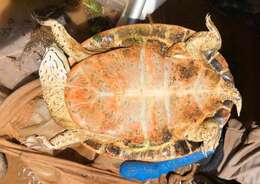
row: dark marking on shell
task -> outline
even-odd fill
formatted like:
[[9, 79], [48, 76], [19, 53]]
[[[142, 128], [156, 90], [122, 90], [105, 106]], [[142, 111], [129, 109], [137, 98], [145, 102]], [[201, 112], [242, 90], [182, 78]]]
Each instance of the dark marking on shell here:
[[122, 41], [122, 46], [129, 46], [138, 44], [142, 44], [144, 42], [143, 38], [139, 37], [131, 37], [133, 38], [124, 39], [126, 40]]
[[223, 105], [231, 109], [233, 105], [233, 102], [230, 100], [225, 100], [223, 103]]
[[152, 159], [154, 158], [154, 151], [153, 150], [149, 150], [148, 152], [147, 150], [147, 156]]
[[163, 132], [163, 136], [162, 140], [163, 142], [167, 142], [171, 140], [172, 136], [171, 132], [167, 129], [166, 128]]
[[100, 149], [102, 145], [94, 141], [94, 140], [89, 139], [84, 142], [84, 143], [96, 150], [99, 150]]
[[230, 71], [227, 71], [222, 74], [222, 78], [226, 81], [234, 83], [234, 80], [232, 74], [231, 75]]
[[140, 153], [138, 152], [132, 152], [128, 155], [128, 159], [131, 160], [137, 160], [138, 157]]
[[167, 51], [168, 49], [167, 45], [165, 43], [158, 41], [160, 40], [152, 39], [147, 39], [147, 43], [153, 44], [157, 44], [160, 48], [160, 52], [163, 53]]
[[175, 150], [177, 155], [184, 155], [189, 153], [190, 152], [189, 148], [184, 140], [181, 140], [177, 141], [174, 145]]
[[122, 29], [118, 29], [116, 33], [118, 35], [119, 39], [119, 40], [123, 40], [127, 38], [130, 38], [128, 37], [134, 35], [132, 34], [132, 30], [129, 26], [128, 28]]
[[212, 70], [207, 69], [204, 71], [204, 75], [208, 77], [209, 78], [211, 82], [210, 81], [211, 85], [215, 85], [220, 79], [218, 74], [214, 71]]
[[223, 69], [222, 65], [221, 64], [220, 62], [219, 64], [219, 60], [218, 62], [215, 58], [213, 59], [212, 60], [210, 63], [213, 68], [218, 72], [222, 71]]
[[129, 148], [143, 148], [143, 144], [136, 144], [129, 142], [128, 145]]
[[143, 28], [138, 28], [140, 29], [136, 29], [136, 34], [139, 36], [149, 36], [149, 31], [148, 30]]
[[207, 60], [209, 60], [214, 56], [216, 52], [211, 50], [207, 51], [204, 53], [204, 54]]
[[139, 153], [139, 157], [142, 161], [142, 159], [147, 157], [146, 151], [142, 151], [140, 152]]
[[165, 38], [166, 29], [162, 27], [160, 28], [153, 28], [152, 31], [152, 35], [155, 36], [162, 38]]
[[171, 153], [170, 148], [171, 147], [167, 146], [163, 148], [162, 153], [163, 155], [167, 157], [171, 156]]
[[123, 142], [125, 146], [130, 146], [128, 145], [132, 142], [129, 140], [125, 140], [127, 139], [123, 140]]
[[169, 37], [169, 39], [174, 43], [172, 44], [180, 42], [183, 40], [184, 34], [185, 33], [171, 33]]
[[188, 79], [193, 76], [193, 73], [191, 69], [187, 67], [180, 67], [181, 77], [181, 78]]
[[114, 155], [119, 155], [121, 150], [120, 149], [120, 148], [114, 145], [110, 144], [106, 147], [106, 151], [109, 153], [112, 153]]
[[227, 120], [230, 114], [230, 112], [226, 109], [222, 109], [224, 108], [220, 109], [215, 113], [214, 118], [216, 120], [222, 124], [224, 124]]
[[196, 75], [197, 75], [198, 69], [199, 68], [195, 67], [191, 62], [191, 65], [189, 66], [177, 65], [177, 69], [180, 73], [180, 79], [188, 79]]
[[193, 111], [188, 110], [186, 111], [187, 117], [188, 118], [191, 120], [191, 124], [193, 122], [196, 122], [196, 119], [202, 115], [203, 113], [199, 107], [197, 106], [196, 106], [191, 110]]

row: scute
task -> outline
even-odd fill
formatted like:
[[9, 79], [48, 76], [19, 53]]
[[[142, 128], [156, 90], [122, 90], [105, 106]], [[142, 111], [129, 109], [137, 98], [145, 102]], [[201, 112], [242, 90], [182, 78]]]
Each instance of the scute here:
[[[188, 29], [181, 26], [162, 24], [135, 24], [133, 25], [127, 25], [114, 28], [103, 32], [98, 34], [83, 42], [82, 45], [89, 50], [95, 51], [98, 50], [107, 50], [113, 48], [124, 47], [128, 47], [134, 45], [140, 45], [152, 43], [159, 45], [163, 49], [169, 48], [171, 46], [176, 43], [187, 40], [195, 31]], [[163, 30], [163, 34], [159, 32]]]
[[[130, 48], [123, 48], [100, 54], [91, 57], [81, 62], [70, 71], [65, 89], [65, 101], [70, 114], [74, 122], [78, 123], [81, 127], [96, 135], [104, 135], [101, 139], [97, 136], [95, 137], [97, 142], [102, 142], [108, 144], [113, 141], [114, 146], [106, 148], [107, 152], [118, 152], [120, 147], [131, 155], [132, 152], [142, 157], [151, 150], [162, 150], [170, 144], [174, 145], [177, 140], [185, 140], [183, 133], [187, 127], [197, 128], [206, 118], [214, 116], [216, 110], [222, 107], [224, 99], [221, 90], [225, 84], [219, 75], [213, 69], [209, 64], [205, 64], [204, 60], [168, 57], [160, 52], [158, 46], [134, 46]], [[104, 138], [106, 134], [114, 140]], [[128, 145], [122, 144], [128, 141]], [[184, 56], [189, 54], [184, 52]]]

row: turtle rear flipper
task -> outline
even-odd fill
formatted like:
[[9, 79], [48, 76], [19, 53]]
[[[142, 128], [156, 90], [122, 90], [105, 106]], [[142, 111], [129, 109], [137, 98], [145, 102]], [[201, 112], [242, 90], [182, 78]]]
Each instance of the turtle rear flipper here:
[[67, 78], [67, 74], [70, 70], [68, 61], [62, 50], [58, 48], [55, 45], [48, 48], [47, 49], [42, 61], [39, 69], [39, 73], [42, 89], [44, 99], [48, 106], [48, 108], [52, 116], [59, 125], [65, 128], [72, 128], [79, 127], [74, 123], [73, 123], [67, 110], [64, 100], [64, 89]]

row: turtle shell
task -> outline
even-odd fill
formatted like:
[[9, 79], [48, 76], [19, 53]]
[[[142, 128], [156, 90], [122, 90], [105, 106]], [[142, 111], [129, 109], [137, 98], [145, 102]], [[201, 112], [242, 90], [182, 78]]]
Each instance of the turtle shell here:
[[[156, 42], [160, 44], [149, 44], [150, 36], [154, 34], [151, 30], [152, 26], [143, 26], [139, 25], [134, 28], [130, 26], [118, 28], [101, 34], [99, 38], [92, 38], [82, 44], [89, 49], [121, 47], [127, 46], [129, 38], [125, 35], [118, 39], [121, 29], [129, 29], [134, 38], [137, 27], [147, 28], [149, 34], [142, 33], [143, 44], [132, 43], [130, 48], [120, 48], [107, 52], [95, 55], [84, 60], [75, 66], [69, 72], [64, 94], [67, 108], [73, 121], [89, 132], [90, 139], [85, 142], [96, 150], [105, 151], [118, 158], [155, 161], [172, 159], [192, 151], [183, 146], [187, 129], [197, 129], [206, 119], [215, 115], [217, 111], [222, 110], [224, 101], [229, 100], [229, 90], [232, 85], [232, 81], [227, 81], [222, 78], [214, 67], [201, 58], [193, 58], [187, 51], [180, 48], [177, 55], [169, 56], [167, 49], [173, 43], [184, 41], [188, 38], [187, 29], [176, 26], [158, 26], [158, 29], [178, 29], [180, 36], [170, 38], [168, 31], [155, 39], [151, 39], [151, 43]], [[219, 54], [215, 57], [217, 62], [224, 70], [228, 70], [225, 60]], [[106, 43], [103, 39], [111, 38], [112, 34], [114, 40]], [[229, 116], [229, 111], [225, 111], [225, 123]]]
[[[217, 52], [212, 58], [210, 53], [203, 53], [202, 57], [194, 57], [193, 53], [186, 49], [185, 44], [196, 32], [179, 26], [159, 24], [141, 24], [118, 27], [96, 35], [84, 42], [83, 46], [91, 52], [83, 53], [86, 58], [81, 61], [69, 71], [64, 67], [66, 59], [60, 59], [61, 52], [56, 49], [52, 52], [47, 52], [40, 74], [43, 87], [43, 92], [53, 116], [60, 125], [73, 130], [63, 133], [67, 136], [57, 137], [51, 141], [58, 147], [69, 141], [73, 142], [86, 140], [85, 143], [100, 153], [106, 153], [117, 158], [124, 159], [154, 161], [167, 160], [182, 156], [201, 148], [186, 141], [203, 142], [209, 138], [210, 130], [205, 126], [201, 126], [209, 119], [218, 119], [217, 126], [221, 127], [228, 120], [234, 98], [240, 95], [235, 88], [225, 59]], [[76, 43], [74, 39], [67, 51], [73, 51], [72, 46]], [[213, 136], [214, 141], [218, 139]], [[70, 39], [65, 43], [70, 43]], [[202, 129], [206, 131], [196, 131]]]

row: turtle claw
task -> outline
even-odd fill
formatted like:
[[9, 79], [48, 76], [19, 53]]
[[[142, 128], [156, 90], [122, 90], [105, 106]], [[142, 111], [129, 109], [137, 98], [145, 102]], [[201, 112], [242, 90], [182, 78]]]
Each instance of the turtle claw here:
[[54, 149], [55, 151], [55, 146], [53, 146], [45, 136], [32, 135], [32, 136], [27, 137], [26, 141], [24, 143], [27, 147], [35, 150], [44, 152], [51, 153], [52, 153]]
[[214, 148], [210, 146], [209, 146], [206, 144], [204, 142], [200, 149], [203, 155], [207, 156], [209, 151], [214, 150]]
[[201, 147], [201, 152], [206, 156], [207, 156], [209, 151], [214, 151], [216, 148], [218, 144], [220, 137], [218, 134], [216, 137], [212, 138], [212, 140], [208, 141], [204, 141]]

